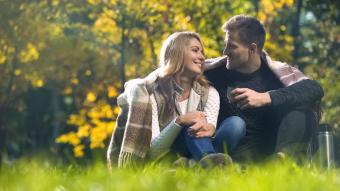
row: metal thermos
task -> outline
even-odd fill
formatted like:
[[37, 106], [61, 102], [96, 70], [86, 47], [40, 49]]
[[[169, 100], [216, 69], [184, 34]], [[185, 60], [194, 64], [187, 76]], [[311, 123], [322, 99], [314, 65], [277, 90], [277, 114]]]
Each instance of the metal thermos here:
[[318, 139], [318, 143], [319, 147], [318, 151], [319, 159], [319, 164], [321, 168], [326, 168], [328, 169], [334, 166], [334, 155], [333, 136], [333, 132], [331, 126], [327, 124], [320, 124], [319, 126]]

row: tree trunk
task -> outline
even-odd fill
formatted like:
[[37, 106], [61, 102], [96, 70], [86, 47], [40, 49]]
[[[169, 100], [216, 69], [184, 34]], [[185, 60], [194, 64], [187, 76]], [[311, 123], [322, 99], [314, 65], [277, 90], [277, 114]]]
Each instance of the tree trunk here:
[[256, 16], [258, 16], [259, 10], [259, 0], [252, 0], [255, 10]]

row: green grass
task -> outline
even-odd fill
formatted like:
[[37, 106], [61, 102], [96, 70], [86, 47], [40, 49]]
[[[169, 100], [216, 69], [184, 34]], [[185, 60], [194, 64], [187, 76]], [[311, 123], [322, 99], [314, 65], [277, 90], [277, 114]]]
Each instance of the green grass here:
[[335, 169], [328, 171], [320, 171], [314, 168], [301, 167], [288, 160], [283, 162], [274, 162], [258, 165], [249, 165], [243, 166], [235, 165], [222, 169], [203, 170], [199, 168], [187, 169], [182, 168], [173, 170], [167, 165], [149, 165], [143, 168], [135, 169], [114, 169], [111, 173], [107, 170], [106, 165], [102, 163], [98, 163], [89, 167], [62, 166], [54, 166], [47, 162], [36, 160], [31, 161], [22, 161], [10, 166], [6, 165], [1, 167], [0, 172], [0, 190], [51, 190], [55, 191], [74, 190], [92, 190], [96, 191], [105, 190], [113, 190], [117, 191], [132, 190], [196, 190], [212, 191], [219, 190], [254, 190], [263, 191], [270, 190], [281, 191], [326, 190], [340, 190], [340, 169]]

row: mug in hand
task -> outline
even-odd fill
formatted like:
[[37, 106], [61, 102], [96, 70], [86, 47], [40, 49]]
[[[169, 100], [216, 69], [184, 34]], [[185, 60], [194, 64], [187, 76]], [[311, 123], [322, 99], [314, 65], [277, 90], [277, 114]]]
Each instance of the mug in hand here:
[[231, 92], [235, 89], [237, 88], [233, 87], [228, 87], [227, 90], [227, 97], [230, 104], [231, 102], [232, 97]]

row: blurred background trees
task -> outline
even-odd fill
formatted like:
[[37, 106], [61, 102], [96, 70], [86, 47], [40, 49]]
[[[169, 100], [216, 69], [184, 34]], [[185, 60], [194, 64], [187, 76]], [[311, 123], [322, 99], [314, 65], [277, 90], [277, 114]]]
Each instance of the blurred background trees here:
[[[125, 81], [132, 78], [145, 76], [149, 72], [157, 67], [158, 53], [163, 40], [173, 32], [183, 30], [195, 31], [201, 34], [208, 58], [219, 56], [224, 48], [224, 35], [221, 29], [222, 24], [230, 17], [237, 14], [246, 14], [258, 17], [264, 24], [268, 32], [268, 36], [265, 48], [274, 58], [297, 66], [311, 77], [319, 81], [325, 90], [323, 102], [324, 113], [322, 121], [329, 123], [334, 127], [338, 138], [340, 134], [340, 119], [337, 115], [340, 111], [340, 92], [339, 73], [340, 61], [339, 57], [340, 43], [340, 2], [335, 0], [240, 0], [236, 1], [220, 0], [184, 0], [180, 1], [168, 0], [87, 0], [77, 1], [55, 0], [23, 1], [17, 0], [0, 1], [0, 155], [3, 161], [8, 162], [21, 156], [43, 153], [48, 156], [69, 161], [79, 161], [90, 160], [97, 155], [104, 159], [105, 147], [114, 128], [115, 119], [120, 110], [116, 106], [116, 99]], [[340, 160], [340, 144], [336, 151]]]

